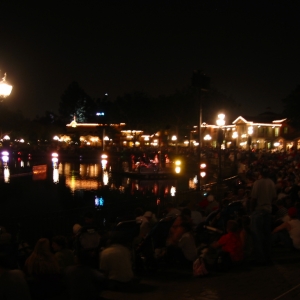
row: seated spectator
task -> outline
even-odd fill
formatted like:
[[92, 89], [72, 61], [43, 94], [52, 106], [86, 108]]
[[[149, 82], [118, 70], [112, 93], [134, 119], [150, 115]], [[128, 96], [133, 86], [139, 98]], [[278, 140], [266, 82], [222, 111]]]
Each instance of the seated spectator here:
[[67, 247], [67, 241], [66, 237], [62, 236], [56, 236], [52, 238], [52, 248], [55, 253], [55, 257], [60, 267], [60, 271], [62, 272], [69, 266], [74, 265], [75, 261], [74, 258], [74, 254], [72, 250]]
[[85, 250], [90, 250], [97, 249], [100, 243], [100, 235], [95, 227], [87, 227], [89, 226], [82, 227], [78, 224], [73, 225], [74, 240], [75, 250], [78, 251], [82, 249]]
[[272, 237], [273, 243], [280, 243], [285, 246], [289, 248], [294, 248], [300, 250], [300, 221], [298, 215], [298, 211], [296, 207], [292, 207], [288, 209], [288, 214], [291, 219], [290, 221], [284, 222], [280, 225], [275, 228], [272, 233]]
[[40, 238], [37, 242], [32, 253], [25, 262], [24, 270], [27, 277], [32, 297], [35, 299], [43, 299], [60, 294], [62, 290], [61, 279], [59, 265], [54, 255], [50, 249], [50, 244], [49, 240], [45, 238]]
[[178, 227], [181, 234], [178, 234], [178, 240], [173, 239], [167, 246], [166, 255], [167, 260], [169, 263], [178, 262], [184, 266], [191, 266], [197, 257], [197, 248], [195, 242], [194, 236], [192, 234], [192, 230], [193, 230], [191, 222], [182, 222]]
[[208, 202], [208, 204], [206, 208], [205, 209], [205, 214], [206, 216], [210, 214], [210, 213], [219, 209], [219, 202], [216, 201], [213, 195], [209, 195], [207, 198]]
[[181, 214], [181, 211], [179, 209], [175, 208], [174, 204], [169, 202], [166, 207], [167, 213], [165, 217], [169, 217], [174, 218]]
[[100, 253], [100, 262], [99, 266], [100, 270], [108, 280], [108, 286], [112, 288], [116, 288], [123, 287], [132, 283], [134, 279], [134, 275], [132, 265], [132, 259], [131, 254], [128, 248], [124, 246], [127, 242], [122, 235], [116, 232], [111, 236], [110, 245], [104, 249]]
[[236, 263], [243, 261], [244, 255], [243, 243], [240, 236], [239, 227], [237, 222], [233, 220], [228, 220], [226, 227], [227, 233], [221, 237], [218, 241], [214, 242], [211, 246], [213, 248], [221, 248], [221, 252], [219, 254], [219, 258], [221, 256], [222, 264], [226, 269]]
[[277, 206], [277, 210], [274, 215], [274, 224], [278, 224], [277, 225], [276, 227], [282, 223], [283, 222], [291, 220], [288, 214], [288, 210], [285, 206], [285, 202], [284, 198], [279, 198], [275, 203], [276, 208]]
[[70, 266], [66, 268], [65, 273], [65, 278], [67, 290], [68, 295], [70, 300], [83, 300], [87, 299], [96, 300], [101, 299], [100, 294], [103, 288], [104, 276], [101, 272], [89, 266], [89, 259], [90, 261], [89, 253], [83, 250], [78, 252], [76, 259], [77, 260], [76, 265]]
[[191, 221], [192, 219], [193, 229], [194, 229], [201, 223], [205, 221], [205, 219], [202, 215], [197, 209], [197, 205], [195, 203], [191, 202], [190, 202], [188, 206], [188, 207], [191, 211]]
[[10, 266], [7, 259], [7, 254], [0, 253], [0, 299], [4, 299], [29, 300], [31, 299], [29, 288], [25, 278], [25, 274], [21, 270], [15, 269], [10, 271]]
[[181, 214], [176, 217], [170, 229], [169, 234], [168, 240], [171, 240], [171, 243], [173, 243], [172, 240], [176, 240], [177, 241], [180, 237], [182, 233], [181, 226], [182, 223], [185, 222], [189, 223], [192, 226], [191, 212], [189, 208], [184, 208], [181, 213]]

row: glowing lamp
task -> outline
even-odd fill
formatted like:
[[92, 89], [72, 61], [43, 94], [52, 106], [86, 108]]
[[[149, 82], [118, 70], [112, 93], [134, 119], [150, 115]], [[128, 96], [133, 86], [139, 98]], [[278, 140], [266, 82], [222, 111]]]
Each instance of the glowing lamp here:
[[6, 78], [6, 74], [5, 72], [3, 79], [2, 77], [2, 81], [0, 83], [0, 96], [1, 98], [5, 98], [10, 95], [12, 90], [12, 86], [7, 83]]

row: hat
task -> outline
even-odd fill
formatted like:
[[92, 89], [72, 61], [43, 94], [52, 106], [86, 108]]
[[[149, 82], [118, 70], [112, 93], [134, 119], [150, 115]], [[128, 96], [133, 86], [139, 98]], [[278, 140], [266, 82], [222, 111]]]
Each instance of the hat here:
[[147, 211], [144, 213], [144, 217], [147, 217], [151, 218], [152, 216], [152, 212], [151, 211]]
[[295, 207], [290, 207], [288, 210], [288, 215], [291, 217], [296, 217], [298, 214], [297, 208]]
[[73, 227], [73, 232], [76, 236], [78, 234], [82, 227], [80, 224], [75, 224]]

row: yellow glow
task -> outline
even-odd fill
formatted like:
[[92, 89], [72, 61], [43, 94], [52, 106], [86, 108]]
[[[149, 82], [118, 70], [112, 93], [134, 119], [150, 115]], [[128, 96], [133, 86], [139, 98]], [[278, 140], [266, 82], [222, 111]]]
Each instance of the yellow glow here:
[[235, 139], [238, 137], [238, 133], [235, 131], [234, 133], [233, 131], [232, 138]]
[[200, 175], [203, 179], [206, 175], [206, 172], [200, 172]]
[[180, 160], [176, 160], [175, 163], [176, 166], [180, 166], [181, 165], [181, 161]]

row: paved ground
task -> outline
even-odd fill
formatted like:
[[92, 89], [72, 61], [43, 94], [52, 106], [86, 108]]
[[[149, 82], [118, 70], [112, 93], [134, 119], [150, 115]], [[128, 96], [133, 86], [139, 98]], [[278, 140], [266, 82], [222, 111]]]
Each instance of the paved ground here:
[[169, 269], [163, 269], [154, 274], [143, 274], [140, 285], [136, 291], [132, 292], [103, 291], [102, 296], [108, 299], [120, 300], [123, 299], [141, 299], [145, 300], [149, 299], [154, 300], [166, 299], [195, 300], [243, 299], [273, 299], [275, 300], [300, 299], [300, 252], [291, 252], [283, 249], [277, 248], [274, 252], [272, 264], [267, 266], [256, 266], [250, 262], [244, 267], [226, 272], [212, 272], [206, 277], [194, 278], [189, 270]]

